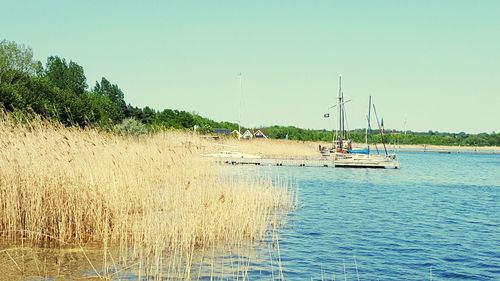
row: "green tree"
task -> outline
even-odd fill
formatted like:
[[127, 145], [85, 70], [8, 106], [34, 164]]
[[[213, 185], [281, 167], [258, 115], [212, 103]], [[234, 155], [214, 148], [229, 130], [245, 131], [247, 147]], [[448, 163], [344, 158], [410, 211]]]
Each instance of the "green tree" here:
[[102, 77], [101, 82], [102, 83], [96, 82], [96, 84], [93, 90], [95, 93], [100, 94], [107, 97], [113, 102], [117, 104], [125, 110], [126, 108], [126, 104], [124, 100], [124, 94], [120, 88], [115, 84], [113, 84], [106, 79], [107, 78]]
[[24, 109], [24, 101], [22, 93], [20, 92], [18, 88], [12, 85], [6, 84], [0, 84], [0, 103], [2, 107], [9, 111], [13, 111], [16, 109]]
[[141, 108], [128, 104], [125, 112], [125, 116], [127, 117], [134, 118], [138, 120], [142, 120], [143, 118], [143, 113]]
[[47, 59], [45, 74], [54, 85], [60, 88], [60, 89], [70, 91], [78, 95], [83, 95], [87, 87], [86, 79], [83, 68], [75, 62], [71, 61], [68, 66], [65, 59], [57, 56], [52, 56]]
[[91, 92], [84, 96], [87, 101], [91, 106], [90, 108], [90, 112], [85, 115], [89, 121], [89, 122], [105, 126], [111, 125], [114, 123], [119, 123], [123, 118], [123, 113], [121, 109], [118, 105], [114, 103], [107, 97]]
[[144, 109], [143, 107], [142, 113], [143, 117], [141, 121], [145, 124], [153, 124], [154, 120], [155, 122], [156, 115], [156, 111], [147, 106]]
[[33, 52], [31, 48], [6, 40], [2, 40], [0, 43], [0, 84], [16, 84], [25, 83], [28, 81], [30, 76], [36, 74], [37, 63], [33, 59]]
[[124, 99], [124, 94], [120, 88], [115, 84], [113, 84], [103, 77], [102, 76], [101, 83], [97, 82], [92, 91], [97, 94], [108, 98], [112, 102], [117, 105], [121, 113], [115, 116], [116, 119], [112, 119], [116, 122], [121, 122], [125, 118], [128, 108]]

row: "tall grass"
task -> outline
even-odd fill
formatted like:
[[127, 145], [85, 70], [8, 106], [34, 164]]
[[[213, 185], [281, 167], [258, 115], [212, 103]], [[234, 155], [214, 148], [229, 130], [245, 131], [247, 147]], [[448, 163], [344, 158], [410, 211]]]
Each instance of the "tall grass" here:
[[[139, 260], [141, 270], [154, 274], [164, 271], [165, 255], [176, 256], [184, 269], [189, 266], [194, 251], [201, 248], [208, 249], [217, 245], [259, 240], [263, 238], [270, 224], [278, 222], [274, 214], [292, 209], [293, 199], [285, 184], [277, 185], [268, 180], [243, 180], [236, 176], [222, 175], [218, 167], [199, 159], [206, 144], [196, 136], [178, 132], [165, 132], [143, 136], [118, 136], [91, 129], [67, 128], [40, 120], [20, 123], [13, 121], [8, 115], [2, 114], [0, 121], [0, 237], [5, 243], [50, 246], [96, 244], [103, 248], [103, 260], [110, 259], [108, 248], [119, 249], [114, 259], [121, 259], [125, 262], [131, 259]], [[182, 274], [189, 274], [186, 269]]]

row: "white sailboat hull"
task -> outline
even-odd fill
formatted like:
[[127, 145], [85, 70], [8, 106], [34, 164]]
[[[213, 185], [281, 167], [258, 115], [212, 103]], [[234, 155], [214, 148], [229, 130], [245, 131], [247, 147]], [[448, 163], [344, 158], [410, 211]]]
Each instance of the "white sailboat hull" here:
[[354, 154], [345, 154], [343, 155], [336, 155], [334, 159], [334, 167], [359, 168], [371, 168], [394, 169], [400, 169], [400, 163], [395, 159], [394, 155], [376, 155]]

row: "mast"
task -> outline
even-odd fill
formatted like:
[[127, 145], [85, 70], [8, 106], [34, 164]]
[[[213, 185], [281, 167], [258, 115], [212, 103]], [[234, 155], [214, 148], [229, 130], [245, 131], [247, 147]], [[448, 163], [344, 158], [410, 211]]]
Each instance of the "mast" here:
[[367, 146], [368, 152], [370, 151], [370, 147], [368, 142], [369, 136], [371, 133], [371, 96], [369, 96], [369, 107], [367, 119], [368, 123], [367, 125], [365, 137], [365, 141]]
[[242, 138], [241, 137], [241, 117], [242, 99], [243, 92], [242, 87], [242, 75], [241, 71], [238, 75], [239, 77], [240, 91], [239, 112], [238, 129], [238, 139]]
[[339, 75], [339, 137], [339, 144], [342, 149], [343, 146], [342, 141], [344, 138], [344, 130], [343, 109], [343, 100], [342, 87], [341, 80], [342, 82], [341, 75]]

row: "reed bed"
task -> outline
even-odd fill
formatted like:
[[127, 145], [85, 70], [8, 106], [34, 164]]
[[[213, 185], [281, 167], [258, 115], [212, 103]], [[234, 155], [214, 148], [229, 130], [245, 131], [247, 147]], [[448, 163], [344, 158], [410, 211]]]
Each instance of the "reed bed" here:
[[165, 255], [174, 256], [185, 270], [176, 275], [189, 275], [189, 268], [193, 253], [197, 249], [208, 249], [223, 244], [237, 244], [243, 241], [257, 241], [264, 238], [267, 231], [280, 223], [277, 214], [291, 210], [294, 194], [288, 190], [286, 183], [276, 184], [269, 179], [252, 179], [222, 174], [219, 167], [200, 159], [208, 144], [195, 135], [179, 132], [163, 132], [141, 137], [119, 136], [91, 129], [67, 128], [40, 120], [35, 120], [25, 123], [16, 123], [4, 114], [0, 119], [0, 240], [11, 245], [26, 244], [46, 247], [59, 246], [71, 247], [92, 244], [101, 245], [104, 261], [113, 258], [108, 249], [117, 249], [114, 258], [123, 262], [138, 261], [140, 269], [155, 276], [164, 271]]

